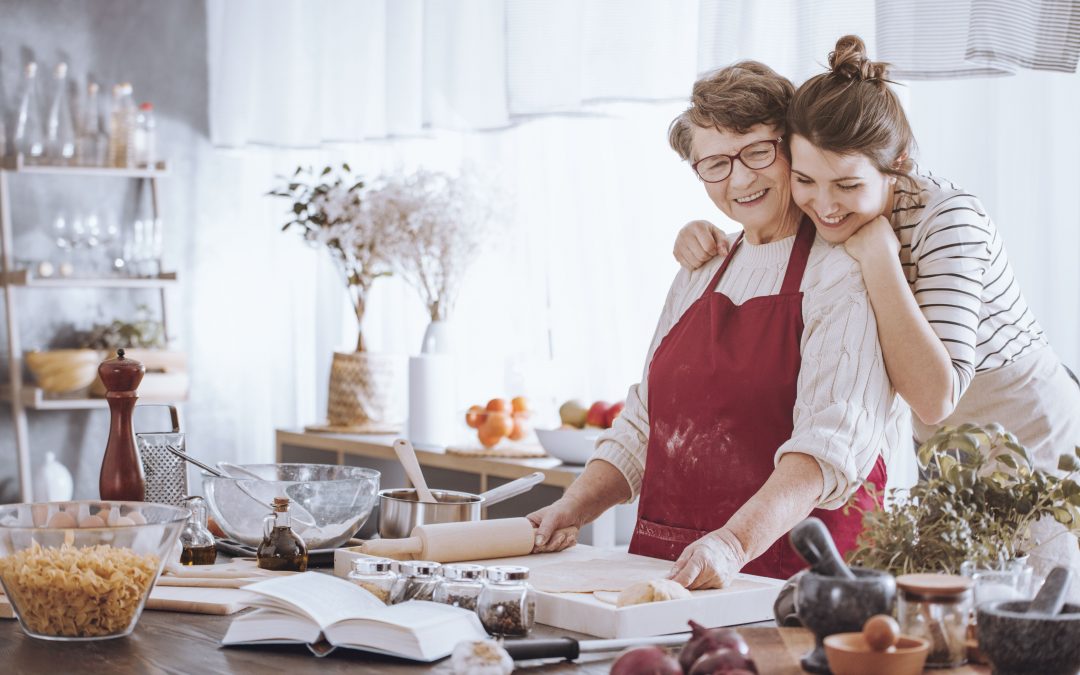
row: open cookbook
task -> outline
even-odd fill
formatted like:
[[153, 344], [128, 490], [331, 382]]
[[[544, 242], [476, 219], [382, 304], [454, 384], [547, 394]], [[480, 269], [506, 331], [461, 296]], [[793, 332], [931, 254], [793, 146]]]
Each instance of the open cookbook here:
[[487, 635], [474, 612], [449, 605], [424, 601], [410, 601], [388, 607], [365, 589], [327, 574], [308, 572], [301, 574], [270, 579], [245, 586], [244, 590], [255, 594], [254, 611], [234, 619], [222, 641], [224, 646], [241, 645], [305, 643], [316, 656], [324, 656], [340, 647], [391, 655], [418, 661], [431, 662], [449, 655], [459, 641], [485, 639]]

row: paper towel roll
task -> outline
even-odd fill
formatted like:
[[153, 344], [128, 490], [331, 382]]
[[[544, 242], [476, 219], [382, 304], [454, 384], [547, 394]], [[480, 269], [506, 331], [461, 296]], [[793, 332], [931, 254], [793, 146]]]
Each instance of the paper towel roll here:
[[454, 357], [443, 354], [425, 354], [409, 358], [409, 399], [408, 436], [413, 445], [422, 445], [444, 447], [453, 442], [460, 432], [457, 422], [457, 398]]

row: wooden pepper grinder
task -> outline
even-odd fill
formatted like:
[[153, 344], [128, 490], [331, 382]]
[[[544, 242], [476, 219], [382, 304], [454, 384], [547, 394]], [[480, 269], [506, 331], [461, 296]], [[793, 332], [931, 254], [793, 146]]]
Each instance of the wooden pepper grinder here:
[[135, 443], [133, 424], [133, 410], [138, 397], [136, 391], [144, 376], [145, 368], [141, 362], [124, 357], [124, 349], [117, 349], [117, 358], [107, 360], [99, 365], [98, 374], [108, 392], [106, 396], [111, 413], [110, 430], [99, 479], [99, 491], [101, 500], [145, 501], [145, 479], [141, 461]]

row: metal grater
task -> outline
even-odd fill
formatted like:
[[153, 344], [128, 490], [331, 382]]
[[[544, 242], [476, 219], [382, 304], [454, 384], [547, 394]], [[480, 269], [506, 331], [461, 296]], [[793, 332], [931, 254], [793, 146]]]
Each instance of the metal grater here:
[[185, 434], [180, 431], [179, 416], [175, 406], [168, 405], [173, 430], [166, 432], [151, 432], [135, 433], [136, 441], [142, 464], [145, 477], [145, 501], [178, 506], [189, 495], [186, 462], [167, 450], [165, 445], [170, 445], [180, 451], [185, 453]]

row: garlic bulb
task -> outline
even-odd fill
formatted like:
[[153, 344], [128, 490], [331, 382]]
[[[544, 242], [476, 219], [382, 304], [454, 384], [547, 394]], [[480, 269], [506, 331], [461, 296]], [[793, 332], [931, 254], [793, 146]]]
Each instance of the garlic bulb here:
[[481, 640], [479, 641], [464, 641], [457, 644], [451, 656], [451, 662], [452, 670], [455, 675], [508, 675], [514, 670], [514, 664], [512, 659], [502, 646], [494, 640]]

